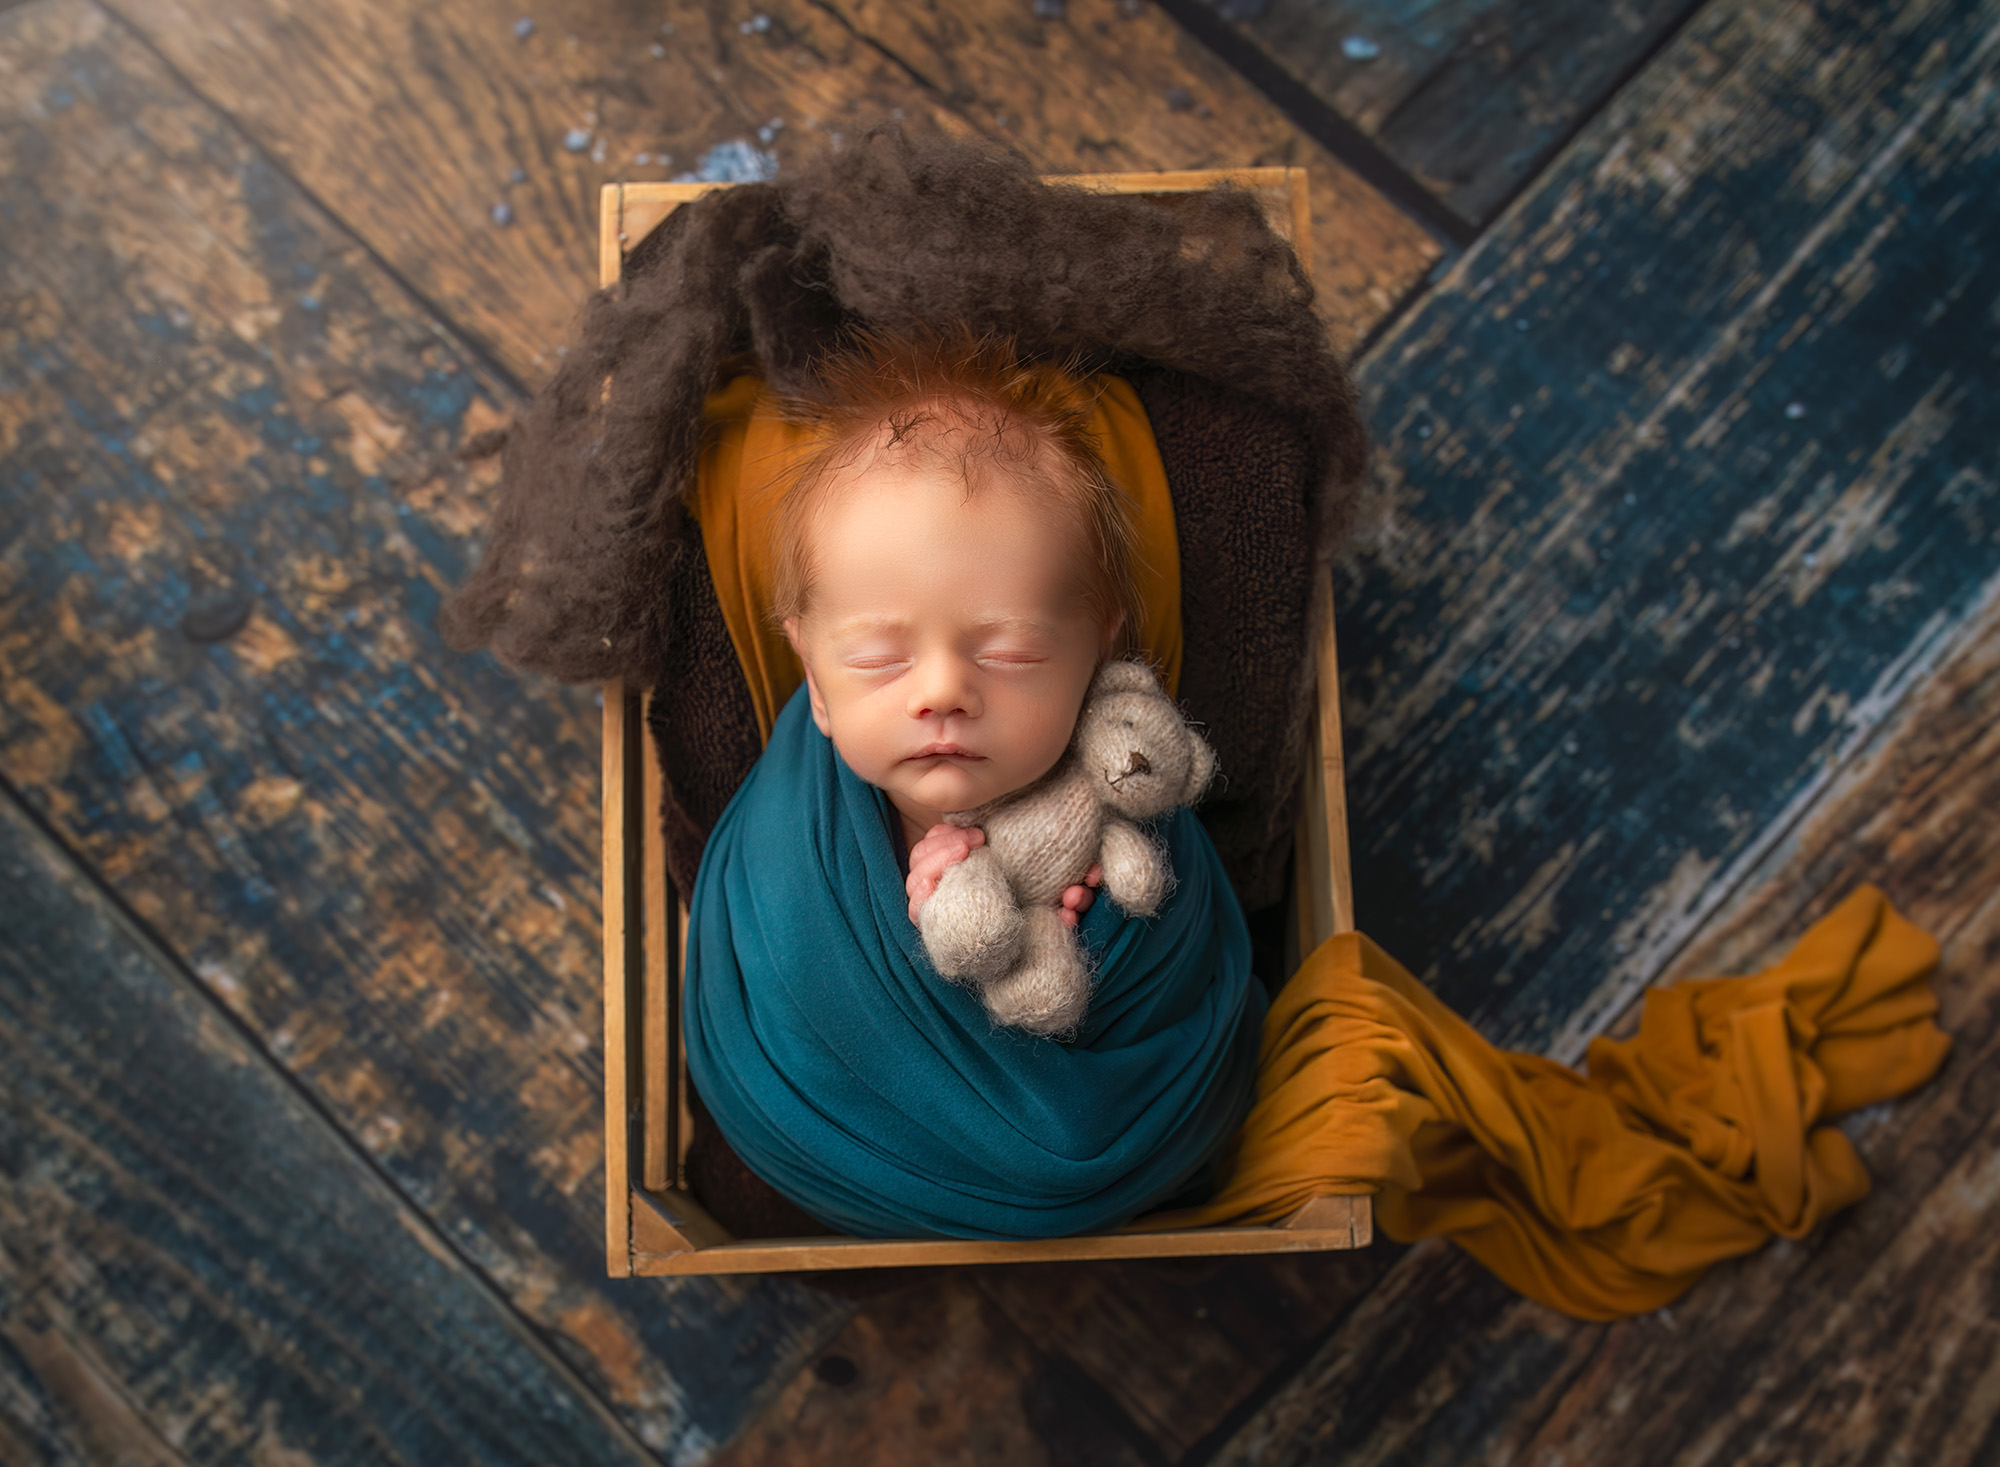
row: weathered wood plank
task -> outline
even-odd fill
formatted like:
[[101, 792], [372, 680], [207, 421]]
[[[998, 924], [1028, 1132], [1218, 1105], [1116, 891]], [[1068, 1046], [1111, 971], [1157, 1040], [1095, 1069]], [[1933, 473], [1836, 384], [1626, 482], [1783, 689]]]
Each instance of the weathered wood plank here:
[[1369, 137], [1468, 223], [1485, 223], [1700, 0], [1627, 0], [1610, 6], [1581, 0], [1443, 0], [1417, 5], [1391, 0], [1175, 0], [1170, 8], [1200, 25], [1202, 5], [1213, 17], [1204, 25], [1227, 28], [1267, 66], [1290, 78]]
[[[906, 1285], [868, 1299], [822, 1352], [845, 1364], [813, 1363], [783, 1387], [774, 1404], [717, 1458], [717, 1467], [744, 1467], [769, 1460], [866, 1461], [887, 1467], [961, 1461], [1085, 1462], [1104, 1459], [1106, 1438], [1152, 1462], [1191, 1460], [1273, 1373], [1295, 1364], [1388, 1268], [1399, 1250], [1380, 1246], [1368, 1252], [1279, 1258], [1233, 1258], [914, 1271]], [[964, 1412], [974, 1410], [984, 1442], [1008, 1444], [1005, 1453], [970, 1445]]]
[[1296, 1365], [1305, 1351], [1372, 1288], [1400, 1252], [1391, 1245], [1348, 1255], [1320, 1255], [1281, 1260], [1227, 1259], [1179, 1266], [983, 1271], [975, 1282], [1040, 1348], [1086, 1377], [1148, 1436], [1166, 1462], [1200, 1459], [1199, 1447], [1275, 1373]]
[[2000, 5], [1962, 4], [1815, 6], [1778, 0], [1717, 0], [1362, 367], [1379, 446], [1375, 500], [1339, 596], [1359, 923], [1496, 1037], [1577, 1054], [1583, 1038], [1649, 981], [1823, 779], [1830, 762], [1875, 726], [2000, 568], [2000, 452], [1979, 395], [2000, 363], [1985, 314], [2000, 291], [2000, 155], [1993, 152]]
[[0, 770], [356, 1139], [467, 1259], [488, 1274], [650, 1446], [683, 1459], [730, 1435], [770, 1373], [784, 1375], [846, 1311], [793, 1285], [611, 1284], [604, 1279], [596, 825], [598, 716], [590, 691], [523, 685], [487, 660], [448, 654], [431, 626], [442, 589], [461, 580], [483, 525], [484, 476], [450, 464], [447, 450], [512, 406], [504, 388], [342, 232], [100, 10], [65, 0], [0, 16], [0, 684]]
[[[46, 1317], [29, 1326], [15, 1318], [20, 1309], [0, 1284], [0, 1459], [13, 1467], [88, 1467], [106, 1461], [125, 1467], [176, 1467], [187, 1460], [166, 1442], [103, 1364], [89, 1340], [75, 1338]], [[0, 1271], [8, 1262], [6, 1236], [0, 1233]]]
[[1984, 1463], [2000, 1451], [2000, 1249], [1990, 1222], [2000, 1202], [2000, 820], [2000, 595], [1953, 634], [1943, 663], [1835, 776], [1809, 815], [1789, 831], [1671, 969], [1671, 979], [1759, 967], [1861, 880], [1877, 880], [1908, 915], [1941, 938], [1940, 1022], [1955, 1040], [1943, 1073], [1923, 1091], [1844, 1121], [1876, 1180], [1876, 1194], [1800, 1244], [1780, 1242], [1713, 1274], [1668, 1310], [1610, 1327], [1583, 1325], [1516, 1299], [1462, 1255], [1429, 1245], [1416, 1249], [1215, 1460], [1222, 1464], [1399, 1461], [1688, 1463]]
[[101, 1463], [248, 1460], [367, 1464], [636, 1462], [652, 1460], [559, 1359], [182, 973], [142, 938], [13, 802], [0, 795], [0, 1163], [0, 1324], [15, 1434], [43, 1439], [34, 1459]]
[[[374, 0], [129, 0], [118, 7], [188, 80], [237, 121], [453, 323], [524, 382], [540, 381], [580, 302], [595, 287], [598, 184], [694, 175], [755, 179], [870, 122], [899, 115], [912, 130], [978, 134], [1017, 146], [1043, 171], [1107, 171], [1279, 163], [1307, 165], [1322, 209], [1317, 282], [1340, 339], [1356, 342], [1430, 268], [1439, 246], [1300, 133], [1256, 92], [1154, 10], [1126, 16], [1112, 0], [1083, 0], [1064, 21], [1040, 21], [1014, 0], [983, 0], [930, 11], [823, 0], [715, 7], [682, 0], [654, 7], [607, 7], [571, 0], [534, 10], [532, 34], [516, 39], [517, 8], [454, 0], [418, 8]], [[512, 222], [496, 227], [491, 210], [504, 203]]]
[[812, 1364], [787, 1383], [768, 1409], [713, 1460], [713, 1467], [770, 1467], [799, 1463], [868, 1463], [872, 1467], [939, 1467], [943, 1464], [1003, 1463], [1012, 1467], [1156, 1467], [1166, 1459], [1139, 1424], [1059, 1352], [1036, 1346], [965, 1277], [923, 1278], [868, 1303]]

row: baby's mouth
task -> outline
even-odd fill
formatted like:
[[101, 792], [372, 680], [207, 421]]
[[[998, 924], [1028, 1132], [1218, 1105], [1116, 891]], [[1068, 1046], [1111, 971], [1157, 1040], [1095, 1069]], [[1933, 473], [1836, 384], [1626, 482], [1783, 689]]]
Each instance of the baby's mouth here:
[[976, 754], [954, 743], [936, 742], [924, 746], [909, 756], [912, 760], [946, 757], [983, 761], [984, 757]]

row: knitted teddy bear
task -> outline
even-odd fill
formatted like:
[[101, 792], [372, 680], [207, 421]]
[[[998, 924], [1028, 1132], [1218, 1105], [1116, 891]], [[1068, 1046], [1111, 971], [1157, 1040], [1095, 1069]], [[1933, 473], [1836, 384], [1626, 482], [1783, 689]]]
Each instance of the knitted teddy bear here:
[[974, 810], [946, 814], [948, 823], [982, 828], [986, 842], [946, 870], [918, 917], [921, 934], [933, 964], [943, 976], [977, 988], [990, 1015], [998, 1022], [1051, 1038], [1074, 1035], [1089, 1005], [1090, 974], [1079, 942], [1057, 916], [1057, 902], [1067, 887], [1081, 883], [1091, 864], [1102, 864], [1104, 891], [1129, 915], [1153, 916], [1172, 883], [1164, 853], [1133, 823], [1196, 801], [1215, 773], [1216, 757], [1141, 662], [1121, 661], [1107, 664], [1092, 681], [1067, 752], [1054, 768], [1034, 784]]

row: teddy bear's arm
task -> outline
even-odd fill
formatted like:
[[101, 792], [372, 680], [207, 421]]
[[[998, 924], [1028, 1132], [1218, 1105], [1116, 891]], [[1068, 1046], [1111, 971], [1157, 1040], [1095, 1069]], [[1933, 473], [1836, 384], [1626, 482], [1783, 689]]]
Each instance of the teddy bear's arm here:
[[1154, 916], [1166, 894], [1169, 876], [1162, 854], [1137, 826], [1123, 819], [1108, 819], [1103, 832], [1101, 854], [1104, 889], [1127, 914], [1145, 917]]

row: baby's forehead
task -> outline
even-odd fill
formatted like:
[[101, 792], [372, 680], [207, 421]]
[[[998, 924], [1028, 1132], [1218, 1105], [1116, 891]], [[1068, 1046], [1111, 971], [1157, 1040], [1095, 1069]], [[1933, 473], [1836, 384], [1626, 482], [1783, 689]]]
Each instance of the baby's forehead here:
[[864, 488], [824, 518], [808, 548], [812, 588], [806, 607], [816, 623], [839, 637], [861, 639], [907, 633], [926, 637], [939, 631], [982, 639], [1013, 638], [1056, 644], [1074, 634], [1080, 621], [1090, 621], [1088, 558], [1072, 528], [1025, 500], [993, 487], [967, 497], [955, 486], [907, 482], [876, 496]]

